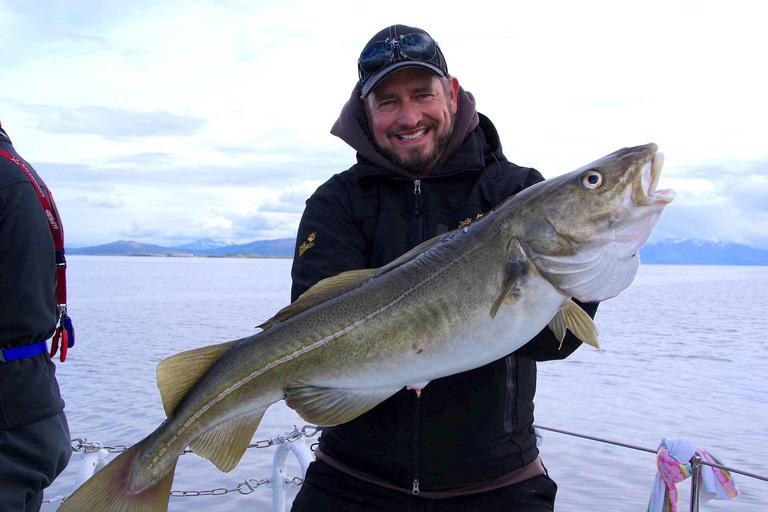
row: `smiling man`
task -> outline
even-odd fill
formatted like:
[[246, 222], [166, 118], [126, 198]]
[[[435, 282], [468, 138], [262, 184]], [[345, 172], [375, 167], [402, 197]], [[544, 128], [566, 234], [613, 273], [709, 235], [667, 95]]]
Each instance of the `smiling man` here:
[[[357, 164], [330, 179], [309, 198], [299, 229], [292, 273], [292, 301], [322, 279], [350, 270], [383, 266], [432, 237], [471, 223], [502, 201], [544, 178], [536, 170], [517, 166], [506, 159], [492, 121], [476, 111], [474, 98], [450, 75], [440, 47], [424, 30], [397, 24], [381, 31], [368, 42], [358, 60], [359, 80], [331, 131], [357, 151]], [[532, 424], [537, 360], [563, 359], [582, 344], [568, 332], [562, 346], [547, 328], [520, 350], [481, 368], [433, 381], [418, 391], [404, 389], [366, 413], [345, 424], [324, 429], [313, 461], [293, 506], [293, 512], [318, 511], [553, 511], [556, 487], [541, 463]], [[593, 317], [597, 305], [584, 305], [584, 309]]]
[[456, 78], [440, 78], [432, 72], [419, 68], [408, 67], [395, 71], [384, 79], [369, 95], [368, 100], [360, 98], [367, 112], [378, 151], [395, 163], [420, 175], [425, 175], [431, 171], [446, 148], [453, 132], [453, 124], [457, 110], [459, 84]]

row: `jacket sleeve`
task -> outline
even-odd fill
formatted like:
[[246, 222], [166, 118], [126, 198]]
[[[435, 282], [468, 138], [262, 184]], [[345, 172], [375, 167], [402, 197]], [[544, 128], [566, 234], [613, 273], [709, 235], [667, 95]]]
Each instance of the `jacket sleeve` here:
[[340, 181], [332, 178], [318, 189], [307, 201], [305, 210], [299, 225], [292, 269], [292, 279], [291, 302], [295, 301], [299, 296], [319, 281], [346, 271], [368, 267], [365, 239], [353, 219], [348, 192]]
[[[541, 332], [515, 353], [536, 361], [543, 361], [561, 359], [565, 359], [578, 349], [583, 343], [568, 330], [561, 347], [553, 332], [546, 326]], [[594, 319], [599, 303], [582, 303], [575, 299], [573, 299], [590, 317]]]
[[0, 349], [10, 340], [18, 346], [30, 344], [47, 338], [52, 335], [56, 325], [56, 267], [53, 241], [43, 209], [30, 181], [14, 183], [0, 189], [0, 259]]

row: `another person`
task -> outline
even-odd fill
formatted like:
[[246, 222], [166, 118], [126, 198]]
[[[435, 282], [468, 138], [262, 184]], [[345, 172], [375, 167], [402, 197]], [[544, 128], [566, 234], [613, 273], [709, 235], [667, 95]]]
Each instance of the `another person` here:
[[44, 490], [66, 466], [72, 453], [69, 432], [53, 364], [48, 354], [45, 341], [51, 337], [57, 324], [57, 267], [51, 230], [36, 187], [21, 167], [26, 168], [41, 186], [41, 192], [47, 200], [51, 195], [32, 167], [18, 155], [6, 133], [0, 125], [0, 512], [35, 512], [40, 510]]
[[[425, 240], [474, 221], [507, 198], [544, 179], [536, 170], [517, 166], [505, 159], [497, 132], [490, 120], [475, 110], [475, 99], [449, 74], [442, 51], [424, 30], [397, 24], [380, 31], [367, 43], [358, 60], [359, 81], [331, 131], [357, 151], [357, 164], [327, 181], [309, 198], [299, 228], [293, 269], [292, 301], [321, 279], [349, 270], [383, 266]], [[404, 389], [370, 411], [345, 424], [323, 430], [315, 457], [293, 506], [293, 512], [316, 511], [552, 511], [557, 489], [541, 462], [532, 425], [536, 379], [536, 361], [565, 358], [582, 344], [569, 333], [562, 346], [547, 328], [532, 341], [514, 353], [484, 367], [430, 382], [419, 394]], [[583, 305], [592, 317], [598, 305]]]

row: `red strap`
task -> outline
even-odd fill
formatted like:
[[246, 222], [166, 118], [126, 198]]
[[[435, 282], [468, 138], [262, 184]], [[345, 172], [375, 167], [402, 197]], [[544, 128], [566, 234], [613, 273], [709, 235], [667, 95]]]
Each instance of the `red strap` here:
[[[0, 149], [0, 155], [18, 166], [26, 175], [33, 184], [45, 213], [54, 242], [56, 251], [57, 273], [57, 296], [58, 304], [62, 305], [66, 305], [66, 264], [64, 260], [64, 243], [62, 227], [57, 215], [54, 201], [52, 195], [45, 185], [41, 183], [27, 167], [22, 160], [12, 154]], [[44, 187], [48, 194], [48, 198], [43, 192]]]

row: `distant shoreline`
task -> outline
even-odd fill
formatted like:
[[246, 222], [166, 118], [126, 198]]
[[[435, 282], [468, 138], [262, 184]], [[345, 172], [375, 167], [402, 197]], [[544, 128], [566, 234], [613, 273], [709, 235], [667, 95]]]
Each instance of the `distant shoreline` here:
[[[186, 258], [239, 259], [293, 259], [293, 256], [263, 255], [258, 255], [245, 253], [220, 255], [188, 254], [155, 254], [136, 253], [132, 254], [72, 254], [66, 256], [75, 257], [142, 257], [165, 258]], [[765, 265], [750, 263], [711, 263], [689, 262], [649, 262], [641, 261], [641, 266], [691, 266], [714, 267], [720, 266], [735, 267], [754, 267], [758, 268], [765, 267]]]
[[[248, 258], [273, 258], [284, 259], [293, 258], [296, 247], [296, 240], [292, 238], [270, 240], [262, 240], [244, 244], [234, 244], [208, 239], [201, 239], [191, 244], [167, 247], [126, 240], [122, 240], [104, 245], [79, 248], [64, 248], [67, 255], [163, 257]], [[643, 264], [753, 266], [768, 266], [768, 249], [761, 249], [740, 244], [690, 239], [651, 242], [640, 250], [640, 259]]]
[[167, 258], [230, 258], [253, 259], [293, 259], [293, 256], [263, 255], [244, 253], [216, 255], [195, 254], [173, 253], [164, 254], [142, 253], [133, 253], [131, 254], [66, 254], [66, 256], [89, 257], [144, 257]]

